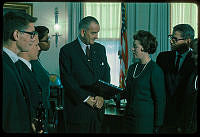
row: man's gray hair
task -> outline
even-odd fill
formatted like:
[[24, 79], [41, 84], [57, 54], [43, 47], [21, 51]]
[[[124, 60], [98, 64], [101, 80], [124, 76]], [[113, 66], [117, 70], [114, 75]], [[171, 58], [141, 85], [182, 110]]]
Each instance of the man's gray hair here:
[[90, 24], [92, 23], [90, 22], [94, 22], [99, 25], [99, 23], [96, 18], [95, 18], [91, 16], [88, 16], [84, 18], [80, 21], [79, 26], [79, 31], [80, 33], [81, 29], [83, 29], [87, 30], [88, 29]]

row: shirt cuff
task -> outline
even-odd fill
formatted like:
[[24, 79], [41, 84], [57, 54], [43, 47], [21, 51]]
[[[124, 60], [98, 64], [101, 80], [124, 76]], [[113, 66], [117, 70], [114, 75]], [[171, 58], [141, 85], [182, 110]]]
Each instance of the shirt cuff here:
[[89, 98], [91, 96], [89, 96], [82, 102], [86, 102]]

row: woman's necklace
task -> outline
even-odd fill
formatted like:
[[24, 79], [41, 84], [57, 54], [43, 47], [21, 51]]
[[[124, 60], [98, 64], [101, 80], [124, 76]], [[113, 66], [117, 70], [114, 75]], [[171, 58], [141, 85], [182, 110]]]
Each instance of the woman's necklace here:
[[150, 61], [146, 63], [142, 70], [137, 76], [135, 75], [138, 64], [137, 63], [133, 74], [133, 78], [138, 78], [142, 73]]

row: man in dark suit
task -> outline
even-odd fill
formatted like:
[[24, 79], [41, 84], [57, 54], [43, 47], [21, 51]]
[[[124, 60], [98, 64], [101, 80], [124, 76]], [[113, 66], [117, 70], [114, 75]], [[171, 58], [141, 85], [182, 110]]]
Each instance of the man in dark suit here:
[[98, 43], [94, 42], [98, 37], [98, 33], [100, 29], [99, 22], [93, 17], [89, 16], [82, 19], [79, 24], [79, 33], [78, 38], [74, 41], [70, 43], [63, 46], [60, 51], [59, 61], [60, 67], [60, 76], [62, 84], [64, 88], [64, 109], [65, 127], [67, 133], [98, 133], [101, 131], [102, 121], [104, 113], [104, 109], [103, 105], [104, 101], [103, 97], [97, 95], [93, 92], [81, 87], [91, 85], [100, 79], [110, 83], [110, 68], [108, 64], [106, 54], [105, 47]]
[[197, 69], [198, 65], [198, 40], [197, 38], [191, 41], [191, 48], [193, 49], [192, 53], [192, 57], [194, 60], [196, 68], [191, 74], [187, 82], [187, 88], [184, 90], [187, 92], [184, 92], [182, 102], [181, 114], [178, 118], [178, 132], [181, 133], [193, 133], [197, 132], [197, 104], [198, 86], [198, 73]]
[[190, 43], [194, 38], [194, 30], [190, 25], [186, 24], [177, 24], [173, 29], [173, 34], [169, 35], [170, 39], [170, 42], [172, 51], [161, 52], [158, 56], [156, 61], [158, 65], [162, 68], [165, 74], [166, 90], [167, 100], [165, 118], [163, 130], [162, 132], [165, 133], [177, 133], [177, 120], [178, 118], [181, 114], [182, 103], [183, 99], [183, 95], [185, 95], [187, 83], [192, 72], [194, 71], [195, 67], [193, 59], [191, 58], [192, 52], [192, 50], [188, 47], [190, 47]]
[[32, 67], [34, 71], [33, 72], [35, 76], [37, 81], [41, 88], [42, 98], [43, 98], [42, 100], [44, 105], [45, 111], [45, 131], [43, 132], [47, 133], [48, 131], [48, 115], [50, 106], [49, 102], [50, 90], [50, 86], [49, 73], [45, 69], [40, 62], [39, 57], [39, 56], [42, 51], [47, 51], [50, 47], [49, 30], [47, 27], [43, 26], [36, 26], [35, 29], [38, 33], [39, 44], [40, 50], [39, 49], [38, 59], [36, 60], [31, 60], [30, 62]]
[[[39, 129], [41, 128], [36, 129], [39, 122], [38, 121], [39, 119], [38, 114], [42, 113], [42, 109], [38, 110], [39, 108], [40, 103], [42, 103], [43, 105], [42, 98], [42, 87], [38, 81], [37, 80], [34, 71], [37, 71], [37, 69], [34, 69], [31, 64], [30, 61], [32, 60], [36, 60], [38, 59], [38, 55], [40, 48], [38, 44], [39, 42], [38, 38], [34, 43], [31, 48], [28, 52], [18, 52], [19, 60], [16, 65], [19, 73], [21, 77], [25, 87], [25, 89], [27, 92], [30, 100], [31, 114], [32, 125], [34, 130], [34, 132], [43, 133], [44, 131], [43, 129]], [[45, 120], [43, 119], [42, 119], [41, 114], [40, 119]]]
[[10, 133], [31, 133], [32, 131], [31, 125], [30, 110], [30, 104], [24, 85], [20, 76], [16, 68], [15, 64], [18, 60], [17, 54], [22, 51], [29, 51], [35, 40], [36, 31], [35, 33], [34, 22], [38, 19], [25, 13], [13, 12], [9, 12], [4, 15], [3, 20], [3, 50], [2, 54], [3, 70], [3, 89], [2, 122], [2, 127], [5, 132]]

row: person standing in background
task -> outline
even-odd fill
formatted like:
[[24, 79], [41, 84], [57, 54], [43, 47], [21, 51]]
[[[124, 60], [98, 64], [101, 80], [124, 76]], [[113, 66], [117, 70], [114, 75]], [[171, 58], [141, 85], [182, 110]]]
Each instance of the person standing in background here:
[[45, 120], [44, 125], [45, 123], [44, 132], [44, 133], [48, 133], [48, 112], [50, 108], [49, 100], [50, 94], [50, 85], [49, 74], [41, 64], [39, 60], [39, 57], [42, 51], [48, 51], [50, 47], [50, 43], [49, 30], [47, 27], [43, 26], [36, 26], [35, 29], [38, 33], [39, 43], [40, 51], [39, 49], [38, 59], [36, 60], [31, 60], [30, 62], [32, 66], [32, 68], [36, 71], [33, 71], [33, 72], [36, 77], [36, 79], [40, 86], [42, 91], [41, 90], [42, 96], [42, 100], [45, 110]]
[[178, 118], [178, 124], [177, 129], [178, 133], [193, 133], [197, 132], [197, 103], [198, 85], [198, 69], [197, 71], [198, 65], [198, 40], [197, 38], [191, 41], [192, 54], [192, 58], [194, 59], [194, 61], [196, 68], [193, 72], [189, 78], [187, 82], [187, 86], [186, 91], [185, 93], [182, 93], [182, 100], [183, 100], [180, 113], [181, 114]]
[[[18, 53], [19, 59], [20, 60], [16, 62], [16, 66], [24, 84], [25, 88], [25, 89], [27, 92], [30, 100], [31, 116], [32, 125], [35, 133], [42, 133], [44, 132], [42, 128], [43, 127], [36, 127], [38, 126], [40, 121], [38, 120], [42, 119], [43, 120], [41, 116], [40, 119], [37, 115], [43, 112], [36, 112], [39, 110], [37, 110], [39, 106], [42, 101], [41, 90], [41, 88], [39, 84], [36, 80], [36, 78], [33, 72], [38, 70], [33, 70], [32, 66], [30, 62], [32, 60], [36, 60], [38, 59], [38, 55], [40, 48], [38, 44], [39, 42], [38, 37], [35, 42], [33, 44], [31, 48], [28, 52], [20, 52]], [[40, 109], [39, 111], [41, 111]]]
[[181, 111], [183, 102], [182, 97], [183, 99], [183, 95], [185, 95], [187, 83], [191, 74], [192, 74], [195, 69], [195, 66], [194, 61], [192, 58], [192, 51], [190, 47], [190, 43], [194, 38], [194, 30], [190, 25], [186, 24], [179, 24], [174, 27], [173, 26], [173, 31], [172, 35], [169, 35], [171, 47], [171, 51], [162, 52], [158, 55], [156, 60], [157, 64], [161, 67], [164, 72], [165, 76], [166, 89], [167, 101], [165, 115], [164, 125], [161, 131], [163, 133], [177, 133], [177, 121], [181, 115]]
[[164, 113], [166, 100], [165, 91], [164, 74], [161, 68], [153, 61], [151, 59], [149, 54], [153, 54], [156, 50], [157, 46], [157, 41], [155, 37], [149, 32], [142, 30], [140, 30], [133, 36], [134, 40], [132, 51], [135, 58], [140, 61], [135, 63], [129, 66], [127, 75], [125, 92], [127, 101], [126, 110], [125, 108], [124, 124], [123, 128], [125, 133], [144, 134], [148, 134], [159, 133], [159, 128], [162, 126], [164, 118]]
[[63, 46], [60, 50], [59, 56], [60, 74], [61, 81], [64, 88], [64, 111], [65, 127], [66, 133], [100, 133], [101, 131], [102, 122], [104, 114], [104, 109], [103, 105], [104, 101], [104, 97], [98, 96], [93, 92], [80, 87], [84, 86], [91, 85], [100, 79], [107, 82], [110, 82], [110, 68], [108, 64], [106, 55], [106, 51], [104, 46], [98, 43], [94, 42], [98, 37], [98, 33], [100, 29], [99, 23], [95, 18], [91, 16], [87, 16], [80, 21], [79, 26], [79, 33], [78, 38], [74, 41], [70, 43]]
[[24, 85], [15, 65], [18, 60], [17, 54], [20, 52], [25, 52], [29, 51], [33, 44], [35, 40], [35, 35], [37, 34], [34, 27], [34, 23], [38, 19], [22, 12], [7, 12], [3, 17], [3, 50], [2, 54], [3, 78], [3, 92], [2, 119], [2, 127], [5, 132], [10, 133], [32, 133], [33, 131], [31, 124], [31, 118], [30, 101], [27, 95]]

